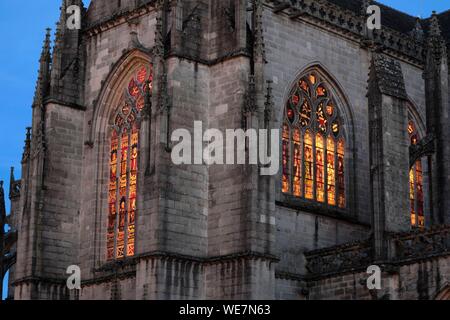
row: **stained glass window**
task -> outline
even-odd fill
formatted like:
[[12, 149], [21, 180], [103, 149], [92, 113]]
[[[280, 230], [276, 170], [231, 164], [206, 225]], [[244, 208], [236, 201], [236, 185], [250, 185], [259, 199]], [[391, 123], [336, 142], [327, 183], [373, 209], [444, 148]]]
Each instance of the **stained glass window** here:
[[[424, 228], [425, 226], [424, 198], [423, 171], [422, 164], [422, 160], [420, 158], [410, 170], [409, 175], [409, 190], [410, 208], [411, 224], [413, 227]], [[410, 140], [410, 145], [416, 145], [419, 140], [419, 136], [416, 125], [411, 119], [408, 123], [408, 132]]]
[[107, 260], [119, 259], [135, 255], [135, 237], [137, 206], [137, 187], [139, 164], [138, 158], [139, 154], [139, 126], [140, 114], [144, 107], [144, 98], [147, 92], [151, 92], [153, 80], [152, 70], [151, 66], [141, 66], [133, 76], [125, 89], [114, 119], [111, 132], [110, 155], [109, 172], [110, 170], [108, 205], [109, 209], [107, 235]]
[[282, 192], [296, 197], [318, 202], [332, 207], [346, 208], [345, 159], [345, 141], [342, 120], [334, 98], [325, 81], [315, 72], [311, 72], [300, 79], [292, 90], [286, 105], [283, 127], [283, 141], [282, 151], [283, 163]]

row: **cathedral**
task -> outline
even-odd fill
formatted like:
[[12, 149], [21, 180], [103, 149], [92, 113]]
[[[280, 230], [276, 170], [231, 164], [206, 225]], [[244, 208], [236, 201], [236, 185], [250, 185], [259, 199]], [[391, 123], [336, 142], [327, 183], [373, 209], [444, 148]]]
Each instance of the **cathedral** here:
[[[18, 241], [7, 247], [10, 300], [284, 300], [450, 300], [450, 72], [449, 68], [450, 10], [421, 20], [371, 0], [92, 0], [86, 9], [81, 0], [63, 0], [53, 42], [49, 29], [44, 41], [32, 111], [32, 124], [26, 133], [20, 179], [11, 172], [10, 191], [11, 211], [7, 221]], [[193, 132], [197, 120], [207, 129], [279, 130], [280, 170], [275, 176], [261, 175], [262, 165], [174, 164], [170, 157], [174, 146], [172, 133], [179, 128]], [[381, 10], [381, 28], [368, 28], [368, 7], [376, 4]], [[69, 266], [80, 267], [80, 288], [72, 289], [67, 285]], [[68, 28], [74, 8], [80, 8], [80, 28]], [[367, 285], [373, 274], [367, 270], [379, 270], [379, 288]]]

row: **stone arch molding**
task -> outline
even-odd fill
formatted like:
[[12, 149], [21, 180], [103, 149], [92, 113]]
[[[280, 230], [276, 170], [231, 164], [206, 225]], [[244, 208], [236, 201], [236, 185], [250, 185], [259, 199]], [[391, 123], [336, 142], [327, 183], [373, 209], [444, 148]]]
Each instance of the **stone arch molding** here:
[[447, 283], [443, 286], [442, 287], [440, 291], [439, 289], [437, 296], [436, 294], [435, 300], [445, 300], [450, 301], [450, 283]]
[[296, 82], [308, 73], [313, 71], [323, 78], [328, 84], [328, 88], [332, 93], [338, 105], [341, 115], [343, 119], [345, 138], [347, 142], [347, 149], [354, 150], [354, 118], [353, 111], [354, 109], [349, 100], [348, 96], [340, 83], [332, 74], [327, 67], [320, 62], [315, 61], [308, 64], [302, 68], [295, 74], [295, 78], [288, 82], [288, 85], [285, 89], [283, 96], [283, 104], [279, 110], [278, 119], [282, 120], [284, 116], [285, 104], [288, 100], [292, 89]]
[[[347, 187], [346, 195], [347, 205], [346, 212], [355, 212], [356, 187], [355, 189], [356, 182], [355, 147], [355, 134], [354, 109], [347, 94], [338, 79], [330, 72], [328, 68], [318, 61], [313, 61], [300, 69], [295, 75], [286, 85], [284, 89], [282, 104], [277, 110], [279, 122], [279, 127], [282, 127], [284, 119], [285, 106], [290, 97], [293, 88], [300, 79], [309, 73], [313, 72], [323, 79], [332, 95], [339, 111], [343, 126], [343, 137], [345, 141], [346, 166], [347, 170], [345, 183]], [[281, 190], [281, 170], [278, 176], [278, 190]], [[280, 146], [282, 138], [280, 134]]]
[[415, 123], [416, 125], [421, 138], [424, 138], [426, 135], [426, 127], [421, 115], [420, 114], [417, 105], [411, 97], [408, 97], [407, 103], [408, 107], [408, 111], [409, 115]]
[[98, 99], [95, 105], [90, 136], [90, 141], [94, 142], [98, 138], [99, 138], [106, 133], [112, 118], [117, 109], [118, 104], [123, 95], [124, 89], [128, 84], [127, 82], [136, 70], [143, 65], [151, 64], [151, 57], [147, 54], [137, 49], [135, 49], [124, 54], [114, 66], [103, 85]]

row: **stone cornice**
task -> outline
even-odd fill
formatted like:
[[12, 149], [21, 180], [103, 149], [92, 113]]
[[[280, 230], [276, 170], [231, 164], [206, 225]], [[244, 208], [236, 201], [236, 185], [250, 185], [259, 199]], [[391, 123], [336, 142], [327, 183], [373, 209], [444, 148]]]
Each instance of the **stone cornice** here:
[[298, 5], [293, 5], [291, 1], [269, 0], [265, 0], [265, 4], [276, 14], [282, 14], [293, 20], [299, 19], [303, 21], [323, 27], [336, 32], [344, 36], [353, 38], [360, 41], [362, 46], [366, 46], [370, 43], [377, 46], [387, 53], [397, 56], [401, 59], [408, 61], [414, 64], [422, 65], [424, 61], [424, 46], [410, 35], [402, 33], [385, 26], [380, 30], [374, 30], [372, 40], [367, 36], [365, 31], [366, 17], [356, 15], [353, 11], [347, 10], [326, 1], [306, 0], [300, 1]]
[[275, 263], [280, 262], [278, 258], [272, 255], [254, 252], [245, 252], [221, 256], [211, 257], [198, 257], [162, 251], [155, 251], [153, 252], [144, 253], [132, 258], [110, 262], [98, 269], [92, 270], [98, 275], [92, 279], [82, 281], [82, 286], [87, 286], [104, 283], [116, 279], [122, 280], [136, 277], [136, 266], [140, 261], [147, 260], [154, 260], [169, 261], [181, 263], [196, 264], [200, 266], [219, 264], [236, 261], [249, 260], [257, 260], [268, 261], [271, 263]]
[[242, 260], [264, 260], [269, 261], [274, 263], [279, 262], [279, 258], [273, 255], [255, 252], [250, 251], [226, 255], [221, 256], [205, 257], [199, 257], [184, 255], [168, 252], [158, 251], [138, 255], [135, 259], [139, 261], [140, 260], [162, 259], [167, 260], [172, 260], [182, 262], [197, 263], [206, 265], [217, 264], [233, 261]]
[[117, 26], [128, 22], [145, 15], [152, 11], [156, 9], [156, 0], [153, 0], [138, 7], [134, 9], [130, 10], [126, 10], [118, 12], [99, 21], [93, 24], [88, 25], [84, 28], [83, 32], [87, 37], [91, 37], [113, 28]]

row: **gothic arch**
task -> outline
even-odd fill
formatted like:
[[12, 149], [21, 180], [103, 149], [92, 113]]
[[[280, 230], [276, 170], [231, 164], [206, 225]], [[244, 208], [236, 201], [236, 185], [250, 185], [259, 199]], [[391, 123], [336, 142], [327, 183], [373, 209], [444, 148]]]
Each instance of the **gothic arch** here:
[[[143, 113], [143, 104], [137, 104], [138, 100], [141, 101], [144, 84], [152, 74], [151, 56], [137, 49], [127, 52], [116, 62], [106, 79], [102, 84], [102, 88], [94, 108], [90, 136], [90, 140], [93, 144], [91, 158], [95, 181], [106, 181], [95, 188], [95, 224], [99, 226], [100, 232], [93, 237], [98, 238], [95, 242], [103, 244], [96, 247], [96, 262], [104, 262], [105, 252], [107, 260], [132, 256], [136, 253], [135, 245], [136, 225], [136, 218], [139, 214], [142, 191], [139, 186], [144, 171], [141, 166], [144, 152], [141, 143], [142, 139], [145, 135], [140, 126], [140, 118]], [[139, 91], [133, 99], [131, 88], [135, 88]], [[146, 69], [141, 82], [139, 75], [142, 69]], [[119, 246], [118, 242], [122, 237], [126, 240]], [[125, 121], [120, 123], [116, 122], [119, 118]], [[110, 248], [111, 236], [114, 244]], [[117, 160], [113, 161], [113, 153]], [[110, 180], [118, 181], [113, 184]], [[136, 85], [130, 88], [131, 83]], [[112, 183], [115, 189], [111, 190]], [[124, 253], [118, 254], [121, 249]], [[111, 198], [112, 193], [115, 197]], [[124, 213], [122, 217], [122, 208]]]
[[414, 101], [410, 98], [409, 97], [407, 102], [408, 106], [408, 114], [415, 123], [417, 127], [418, 131], [419, 134], [422, 138], [426, 136], [426, 128], [425, 123], [422, 119], [421, 115], [419, 114], [417, 106]]
[[[282, 160], [283, 168], [279, 178], [282, 202], [291, 202], [296, 203], [307, 208], [312, 199], [316, 201], [315, 206], [320, 205], [324, 211], [339, 211], [347, 213], [355, 212], [354, 207], [354, 144], [354, 137], [353, 114], [348, 98], [338, 81], [319, 63], [315, 62], [302, 69], [285, 90], [283, 102], [279, 117], [283, 132], [280, 143], [282, 147]], [[289, 119], [290, 110], [304, 109], [306, 105], [310, 119], [303, 123], [303, 119], [308, 118], [303, 111]], [[310, 170], [315, 171], [309, 179]], [[310, 160], [312, 149], [314, 154]], [[311, 135], [314, 137], [308, 142]], [[334, 150], [334, 155], [329, 150]], [[345, 190], [343, 195], [340, 190]], [[332, 181], [331, 185], [326, 181]]]
[[442, 286], [441, 290], [439, 290], [437, 296], [436, 294], [435, 300], [445, 300], [450, 301], [450, 283], [445, 284], [447, 285]]
[[[283, 96], [283, 105], [288, 99], [293, 86], [298, 80], [309, 72], [313, 71], [320, 75], [326, 82], [330, 84], [330, 89], [332, 90], [333, 96], [337, 98], [339, 108], [342, 113], [343, 121], [346, 127], [345, 129], [346, 139], [350, 144], [348, 148], [352, 151], [354, 150], [354, 109], [347, 94], [343, 88], [343, 87], [337, 78], [333, 76], [329, 69], [320, 62], [315, 61], [308, 64], [297, 71], [295, 75], [288, 83], [289, 85], [285, 88]], [[284, 115], [284, 104], [283, 107], [279, 110], [278, 119], [283, 119]]]
[[96, 138], [101, 138], [98, 135], [104, 134], [106, 129], [111, 122], [111, 118], [116, 110], [116, 106], [122, 95], [122, 88], [127, 85], [127, 81], [132, 75], [134, 71], [138, 69], [139, 66], [151, 64], [151, 57], [147, 54], [137, 49], [135, 49], [125, 53], [115, 64], [105, 81], [102, 84], [102, 88], [98, 98], [95, 103], [90, 137], [90, 141], [94, 142]]
[[[429, 219], [428, 213], [430, 204], [429, 193], [429, 182], [427, 173], [429, 164], [421, 158], [413, 161], [410, 154], [409, 188], [409, 213], [411, 217], [411, 224], [413, 228], [425, 228], [426, 223]], [[412, 99], [409, 98], [407, 102], [408, 114], [407, 124], [408, 136], [408, 145], [413, 146], [419, 144], [421, 140], [426, 137], [426, 128], [417, 108]]]

